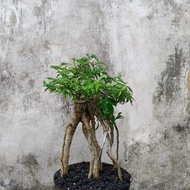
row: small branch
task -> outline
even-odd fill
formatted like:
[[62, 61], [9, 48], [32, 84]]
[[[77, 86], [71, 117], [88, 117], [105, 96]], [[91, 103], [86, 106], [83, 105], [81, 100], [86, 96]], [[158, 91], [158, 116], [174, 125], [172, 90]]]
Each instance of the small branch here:
[[109, 133], [107, 133], [107, 137], [108, 143], [107, 148], [108, 146], [107, 152], [108, 156], [109, 156], [113, 163], [114, 167], [118, 168], [117, 169], [119, 179], [122, 180], [122, 176], [120, 167], [117, 160], [115, 159], [111, 151], [111, 139], [109, 135]]
[[105, 93], [104, 91], [100, 90], [101, 93], [107, 97], [114, 98], [114, 97]]
[[109, 126], [110, 131], [111, 141], [111, 148], [113, 146], [114, 140], [114, 129], [112, 125], [110, 128]]
[[104, 146], [106, 141], [106, 137], [108, 132], [105, 132], [103, 140], [101, 147], [102, 150]]
[[119, 155], [118, 157], [119, 153], [119, 131], [117, 126], [115, 124], [116, 134], [116, 143], [117, 141], [116, 146], [116, 159], [118, 162]]
[[106, 142], [106, 137], [108, 132], [109, 131], [105, 132], [102, 144], [100, 149], [99, 156], [99, 161], [101, 159], [103, 148]]
[[82, 104], [87, 102], [89, 100], [76, 100], [75, 102], [79, 104]]

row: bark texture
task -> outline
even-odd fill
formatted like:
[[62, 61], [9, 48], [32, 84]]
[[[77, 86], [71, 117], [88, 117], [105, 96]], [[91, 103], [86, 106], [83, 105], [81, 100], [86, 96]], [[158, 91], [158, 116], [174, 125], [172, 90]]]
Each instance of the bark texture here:
[[[74, 134], [79, 123], [82, 122], [82, 130], [85, 137], [88, 143], [89, 148], [91, 156], [88, 178], [92, 178], [98, 179], [100, 170], [102, 170], [102, 165], [101, 160], [102, 152], [104, 145], [107, 139], [107, 153], [110, 158], [112, 161], [115, 168], [117, 168], [118, 172], [118, 176], [121, 181], [122, 179], [120, 168], [118, 162], [118, 153], [115, 159], [114, 155], [113, 157], [112, 150], [112, 146], [114, 142], [114, 128], [109, 121], [110, 120], [104, 121], [103, 122], [100, 118], [100, 114], [102, 114], [96, 110], [96, 106], [93, 106], [90, 104], [84, 102], [82, 103], [75, 103], [73, 113], [70, 122], [66, 128], [65, 132], [63, 145], [62, 148], [62, 154], [61, 163], [62, 161], [61, 175], [62, 177], [69, 172], [68, 168], [69, 164], [70, 149], [73, 137]], [[99, 145], [96, 136], [96, 121], [100, 122], [101, 125], [103, 129], [104, 135], [104, 137], [101, 148]], [[118, 135], [118, 130], [116, 130], [117, 132], [117, 137]], [[116, 150], [118, 151], [118, 147], [117, 146]], [[117, 140], [117, 144], [118, 146], [118, 142]]]
[[77, 102], [74, 106], [74, 110], [72, 116], [71, 115], [71, 120], [67, 127], [66, 128], [64, 138], [62, 149], [62, 153], [61, 162], [62, 162], [61, 175], [62, 176], [66, 174], [68, 174], [69, 157], [70, 155], [70, 148], [73, 137], [73, 136], [80, 121], [81, 121], [82, 115], [86, 107], [86, 105], [82, 104], [77, 104]]

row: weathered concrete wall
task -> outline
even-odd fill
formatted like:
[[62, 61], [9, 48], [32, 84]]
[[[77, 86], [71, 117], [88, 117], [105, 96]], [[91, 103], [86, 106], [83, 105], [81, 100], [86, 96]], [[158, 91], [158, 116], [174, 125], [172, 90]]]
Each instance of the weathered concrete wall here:
[[[163, 190], [190, 190], [190, 83], [190, 52], [189, 48], [190, 36], [190, 4], [188, 0], [130, 0], [96, 1], [72, 0], [67, 2], [60, 0], [0, 0], [0, 125], [0, 189], [4, 190], [27, 189], [53, 189], [52, 175], [59, 168], [63, 132], [71, 112], [71, 107], [64, 108], [65, 103], [59, 95], [45, 93], [41, 83], [45, 77], [53, 74], [49, 67], [53, 64], [58, 64], [62, 61], [69, 61], [70, 58], [82, 56], [86, 53], [96, 53], [102, 60], [110, 63], [110, 73], [121, 72], [134, 90], [135, 102], [133, 106], [128, 105], [119, 107], [125, 115], [125, 119], [119, 122], [121, 133], [120, 157], [122, 166], [132, 174], [133, 180], [131, 189], [138, 190], [156, 189]], [[89, 154], [86, 143], [78, 130], [74, 140], [71, 152], [71, 163], [88, 159]]]

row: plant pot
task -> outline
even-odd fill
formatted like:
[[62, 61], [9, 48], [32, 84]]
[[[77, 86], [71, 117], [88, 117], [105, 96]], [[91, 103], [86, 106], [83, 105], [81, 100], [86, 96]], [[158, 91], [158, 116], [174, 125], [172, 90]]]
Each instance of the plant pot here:
[[127, 171], [121, 168], [121, 171], [123, 179], [122, 181], [118, 179], [117, 174], [117, 170], [113, 168], [113, 165], [105, 163], [103, 163], [103, 169], [104, 170], [100, 171], [100, 176], [98, 180], [93, 179], [88, 179], [89, 166], [89, 162], [80, 162], [82, 163], [78, 163], [70, 165], [69, 166], [69, 174], [64, 176], [63, 179], [60, 174], [60, 170], [57, 171], [54, 175], [54, 182], [57, 188], [61, 190], [129, 190], [130, 186], [130, 182], [131, 176]]

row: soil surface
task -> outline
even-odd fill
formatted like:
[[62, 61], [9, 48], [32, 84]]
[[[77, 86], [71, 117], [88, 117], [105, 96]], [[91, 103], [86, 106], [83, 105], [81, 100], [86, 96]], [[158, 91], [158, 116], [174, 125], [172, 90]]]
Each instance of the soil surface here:
[[128, 172], [121, 168], [122, 175], [123, 179], [122, 181], [119, 180], [117, 176], [117, 170], [113, 169], [113, 165], [105, 163], [103, 163], [103, 169], [100, 173], [100, 175], [99, 180], [92, 179], [88, 179], [89, 166], [89, 162], [83, 162], [79, 163], [73, 164], [69, 166], [69, 174], [64, 176], [64, 178], [63, 179], [60, 175], [60, 170], [57, 171], [54, 175], [54, 182], [56, 186], [62, 190], [129, 190], [130, 184], [130, 180], [131, 176]]

